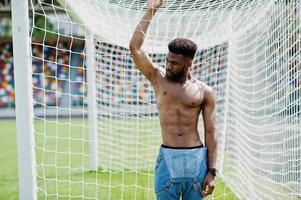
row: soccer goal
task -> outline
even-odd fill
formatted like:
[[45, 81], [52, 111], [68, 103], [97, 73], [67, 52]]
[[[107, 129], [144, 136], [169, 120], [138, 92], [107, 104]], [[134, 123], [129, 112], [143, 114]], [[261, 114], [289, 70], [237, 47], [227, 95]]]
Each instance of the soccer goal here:
[[[155, 96], [150, 84], [146, 79], [134, 66], [128, 46], [133, 31], [146, 8], [146, 0], [29, 0], [12, 0], [13, 37], [17, 132], [19, 172], [20, 199], [127, 199], [134, 200], [155, 199], [153, 184], [155, 160], [161, 143], [161, 134]], [[198, 49], [191, 71], [191, 75], [213, 87], [216, 93], [217, 103], [218, 166], [220, 173], [216, 180], [216, 190], [206, 199], [280, 199], [297, 200], [301, 199], [301, 58], [300, 50], [301, 40], [301, 4], [299, 0], [165, 0], [152, 22], [143, 47], [155, 62], [164, 68], [168, 42], [177, 37], [189, 38], [197, 43]], [[199, 131], [203, 139], [202, 117], [199, 119]]]

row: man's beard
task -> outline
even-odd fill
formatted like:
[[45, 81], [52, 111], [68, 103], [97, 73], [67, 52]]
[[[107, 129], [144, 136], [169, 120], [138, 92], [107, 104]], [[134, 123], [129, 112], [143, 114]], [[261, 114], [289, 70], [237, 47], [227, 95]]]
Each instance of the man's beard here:
[[171, 73], [173, 74], [168, 74], [166, 70], [166, 77], [168, 80], [175, 81], [181, 80], [185, 75], [185, 71], [183, 66], [183, 69], [179, 72], [175, 74]]

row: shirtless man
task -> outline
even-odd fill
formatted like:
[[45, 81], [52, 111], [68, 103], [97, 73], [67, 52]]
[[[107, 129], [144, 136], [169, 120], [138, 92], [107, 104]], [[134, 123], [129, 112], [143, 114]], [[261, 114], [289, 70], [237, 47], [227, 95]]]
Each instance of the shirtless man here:
[[[170, 200], [177, 199], [189, 200], [200, 199], [212, 193], [214, 188], [214, 178], [216, 174], [217, 141], [215, 131], [216, 127], [215, 116], [215, 98], [213, 90], [201, 81], [192, 78], [189, 73], [189, 69], [192, 65], [192, 61], [197, 49], [196, 44], [189, 40], [180, 38], [175, 39], [168, 44], [169, 51], [166, 57], [166, 64], [165, 69], [159, 68], [141, 48], [149, 25], [154, 15], [161, 5], [164, 0], [148, 0], [148, 8], [138, 25], [134, 33], [130, 42], [130, 49], [135, 64], [138, 70], [143, 73], [153, 86], [157, 100], [157, 106], [159, 113], [163, 142], [157, 160], [155, 170], [155, 185], [154, 187], [157, 199]], [[200, 139], [197, 131], [199, 114], [202, 113], [204, 123], [205, 139], [205, 148]]]

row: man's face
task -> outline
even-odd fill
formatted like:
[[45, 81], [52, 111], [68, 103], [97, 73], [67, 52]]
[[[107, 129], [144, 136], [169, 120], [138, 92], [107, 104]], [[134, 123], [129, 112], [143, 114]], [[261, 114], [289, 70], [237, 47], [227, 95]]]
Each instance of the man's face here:
[[170, 52], [169, 51], [166, 57], [166, 77], [171, 80], [177, 80], [183, 78], [184, 75], [185, 77], [185, 69], [190, 67], [189, 63], [189, 59], [185, 58], [184, 56], [180, 54], [177, 54]]

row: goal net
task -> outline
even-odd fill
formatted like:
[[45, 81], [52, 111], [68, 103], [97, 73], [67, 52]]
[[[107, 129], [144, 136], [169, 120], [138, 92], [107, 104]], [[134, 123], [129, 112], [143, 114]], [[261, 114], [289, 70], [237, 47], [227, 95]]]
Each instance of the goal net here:
[[[135, 27], [146, 9], [146, 0], [86, 0], [32, 1], [31, 45], [32, 51], [34, 114], [34, 128], [36, 161], [37, 193], [39, 199], [154, 199], [153, 182], [155, 159], [162, 141], [155, 96], [150, 84], [146, 79], [135, 67], [128, 48], [128, 44]], [[220, 172], [214, 194], [207, 199], [301, 199], [301, 139], [300, 128], [301, 108], [300, 95], [301, 67], [300, 51], [301, 5], [298, 0], [234, 0], [199, 1], [165, 0], [152, 22], [143, 47], [149, 54], [152, 60], [164, 68], [168, 42], [177, 37], [188, 38], [196, 42], [199, 48], [191, 70], [192, 76], [201, 80], [215, 89], [217, 98], [218, 167]], [[199, 131], [203, 139], [202, 117], [199, 119]]]

